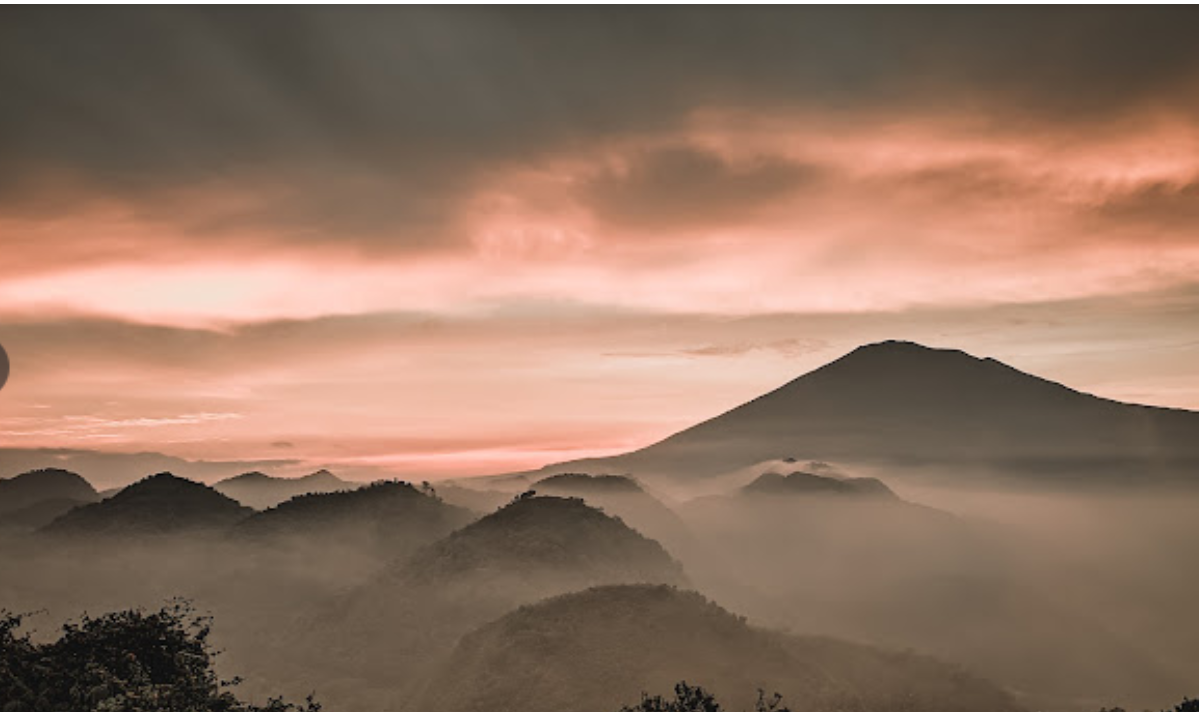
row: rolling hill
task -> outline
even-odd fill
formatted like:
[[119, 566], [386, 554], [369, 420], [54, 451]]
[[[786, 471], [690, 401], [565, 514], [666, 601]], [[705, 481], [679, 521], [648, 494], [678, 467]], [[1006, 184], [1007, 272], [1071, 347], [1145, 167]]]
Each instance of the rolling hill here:
[[320, 470], [309, 475], [297, 478], [274, 477], [258, 472], [250, 472], [219, 481], [213, 485], [214, 489], [244, 505], [261, 510], [277, 505], [299, 495], [332, 492], [350, 489], [356, 486], [337, 477], [327, 470]]
[[159, 473], [128, 486], [110, 498], [71, 510], [40, 530], [48, 534], [77, 537], [187, 533], [224, 529], [251, 514], [251, 510], [209, 487], [168, 473]]
[[[329, 704], [341, 710], [379, 710], [410, 693], [462, 634], [517, 607], [553, 595], [597, 585], [617, 583], [687, 583], [680, 565], [657, 543], [578, 499], [526, 496], [428, 546], [368, 584], [354, 589], [297, 629], [294, 637], [281, 645], [280, 657], [294, 657], [298, 672], [319, 663], [332, 680]], [[336, 693], [342, 688], [348, 691], [343, 698]]]
[[484, 579], [506, 578], [509, 584], [536, 590], [554, 582], [571, 587], [584, 587], [602, 582], [623, 581], [648, 581], [678, 583], [685, 581], [679, 564], [655, 541], [641, 535], [622, 522], [588, 505], [580, 498], [521, 496], [510, 504], [417, 553], [395, 573], [400, 579], [425, 585], [468, 585], [474, 589], [487, 586]]
[[78, 474], [66, 470], [54, 468], [47, 468], [25, 472], [14, 477], [0, 480], [0, 518], [7, 513], [25, 509], [43, 502], [54, 500], [67, 500], [79, 503], [94, 502], [100, 497], [90, 483]]
[[618, 518], [641, 533], [661, 543], [677, 555], [693, 544], [692, 537], [676, 513], [651, 494], [637, 481], [628, 477], [616, 475], [591, 475], [583, 473], [567, 473], [549, 477], [533, 483], [529, 488], [540, 494], [580, 498], [590, 505]]
[[893, 653], [825, 638], [793, 636], [757, 629], [696, 593], [665, 586], [629, 585], [600, 587], [572, 593], [523, 607], [465, 636], [422, 693], [401, 709], [465, 712], [489, 709], [520, 710], [524, 712], [614, 712], [639, 700], [642, 692], [667, 692], [677, 680], [702, 685], [737, 708], [750, 708], [758, 689], [780, 692], [792, 709], [813, 711], [899, 709], [927, 712], [1003, 712], [1019, 709], [1010, 697], [995, 686], [935, 660], [907, 653]]
[[384, 550], [393, 558], [410, 553], [419, 547], [437, 540], [474, 519], [473, 514], [420, 491], [406, 482], [379, 482], [359, 489], [301, 495], [238, 522], [230, 534], [241, 540], [288, 542], [303, 546], [335, 543], [349, 548], [368, 547]]
[[803, 471], [795, 471], [787, 475], [771, 472], [765, 473], [740, 489], [743, 493], [752, 495], [767, 494], [795, 495], [800, 496], [827, 495], [861, 497], [895, 498], [894, 492], [878, 479], [869, 477], [842, 478], [830, 477]]

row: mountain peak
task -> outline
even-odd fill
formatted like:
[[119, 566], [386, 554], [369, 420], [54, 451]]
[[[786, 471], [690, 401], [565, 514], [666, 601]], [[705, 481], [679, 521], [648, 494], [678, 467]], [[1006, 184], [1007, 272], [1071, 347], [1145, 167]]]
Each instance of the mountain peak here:
[[98, 495], [92, 485], [76, 473], [57, 468], [44, 468], [23, 473], [9, 479], [0, 478], [0, 513], [11, 512], [35, 505], [40, 502], [56, 500], [70, 500], [80, 502], [90, 502], [97, 499]]
[[857, 478], [839, 478], [823, 476], [803, 471], [795, 471], [787, 475], [774, 472], [767, 472], [741, 489], [742, 493], [753, 495], [831, 495], [855, 498], [878, 499], [896, 499], [894, 492], [878, 479], [869, 477]]
[[607, 469], [635, 473], [640, 480], [718, 476], [756, 464], [786, 457], [877, 465], [928, 465], [943, 471], [974, 472], [971, 476], [1019, 476], [1045, 485], [1048, 475], [1066, 481], [1193, 483], [1196, 469], [1196, 412], [1122, 403], [1084, 393], [989, 358], [982, 358], [957, 349], [936, 348], [909, 341], [891, 340], [865, 345], [770, 392], [640, 450], [611, 458], [563, 463], [543, 470]]
[[205, 485], [176, 475], [170, 472], [161, 472], [145, 478], [126, 487], [122, 492], [129, 493], [157, 490], [162, 491], [173, 490], [189, 490], [210, 489]]
[[57, 534], [81, 535], [170, 533], [191, 530], [223, 528], [248, 515], [251, 511], [211, 487], [167, 472], [162, 472], [135, 482], [108, 499], [71, 510], [48, 525], [42, 531]]
[[276, 479], [260, 471], [251, 471], [242, 474], [227, 478], [216, 483], [219, 484], [237, 482], [243, 483], [254, 482], [262, 482]]
[[561, 473], [543, 479], [532, 485], [531, 489], [535, 490], [542, 489], [580, 494], [584, 493], [637, 494], [644, 493], [643, 488], [633, 479], [627, 476], [602, 474], [598, 475], [593, 475], [585, 473]]
[[321, 469], [298, 479], [310, 482], [319, 482], [344, 483], [344, 481], [326, 469]]
[[404, 577], [416, 581], [443, 581], [482, 574], [491, 576], [499, 572], [531, 574], [578, 575], [595, 582], [625, 582], [642, 581], [676, 583], [684, 581], [681, 566], [655, 541], [645, 537], [622, 521], [584, 503], [583, 499], [533, 495], [528, 493], [515, 499], [508, 505], [466, 526], [419, 553], [403, 565]]
[[934, 347], [930, 347], [913, 341], [892, 339], [865, 344], [855, 349], [855, 351], [935, 351], [944, 350], [959, 351], [954, 349], [939, 349]]
[[894, 359], [936, 359], [941, 360], [952, 358], [967, 362], [997, 362], [993, 359], [987, 359], [976, 357], [960, 349], [933, 347], [907, 340], [886, 340], [865, 344], [858, 347], [833, 363], [860, 359], [864, 357], [875, 359], [887, 358]]

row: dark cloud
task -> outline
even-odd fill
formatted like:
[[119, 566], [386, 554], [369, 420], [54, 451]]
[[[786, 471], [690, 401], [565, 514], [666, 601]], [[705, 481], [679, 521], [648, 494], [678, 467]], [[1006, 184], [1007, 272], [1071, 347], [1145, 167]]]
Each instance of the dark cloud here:
[[823, 168], [764, 157], [739, 165], [729, 163], [720, 156], [700, 149], [682, 146], [645, 152], [634, 156], [623, 169], [606, 171], [591, 179], [583, 190], [582, 200], [603, 223], [658, 230], [691, 229], [700, 226], [714, 226], [749, 219], [760, 208], [819, 179], [824, 172]]
[[1115, 193], [1110, 198], [1091, 210], [1092, 224], [1099, 228], [1116, 226], [1134, 230], [1144, 239], [1164, 239], [1194, 241], [1200, 199], [1197, 181], [1182, 184], [1162, 181], [1143, 184], [1130, 191]]
[[[265, 175], [288, 185], [258, 209], [212, 219], [246, 223], [292, 221], [295, 239], [355, 238], [392, 249], [452, 239], [429, 229], [453, 209], [453, 201], [487, 166], [532, 160], [541, 152], [609, 136], [669, 129], [698, 107], [813, 109], [854, 116], [878, 110], [991, 113], [999, 123], [1105, 120], [1152, 105], [1196, 115], [1195, 8], [595, 8], [145, 8], [4, 9], [0, 21], [0, 200], [13, 209], [46, 200], [37, 180], [58, 187], [65, 178], [112, 193], [139, 196], [171, 186], [226, 184], [243, 191]], [[72, 198], [56, 188], [58, 202]]]

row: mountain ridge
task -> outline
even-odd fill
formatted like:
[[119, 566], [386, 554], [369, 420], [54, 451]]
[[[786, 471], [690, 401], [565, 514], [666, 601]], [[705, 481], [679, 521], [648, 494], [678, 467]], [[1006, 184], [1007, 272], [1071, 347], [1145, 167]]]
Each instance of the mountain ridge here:
[[294, 497], [307, 494], [328, 493], [355, 488], [356, 484], [342, 479], [325, 469], [321, 469], [309, 474], [296, 478], [271, 476], [258, 471], [248, 472], [215, 482], [212, 487], [216, 490], [247, 506], [260, 510], [265, 510], [283, 503]]
[[843, 356], [744, 403], [644, 447], [620, 455], [555, 463], [535, 471], [540, 477], [572, 471], [628, 472], [639, 478], [682, 481], [709, 478], [764, 461], [795, 457], [876, 465], [933, 466], [988, 471], [1044, 484], [1055, 481], [1194, 483], [1197, 411], [1126, 403], [1089, 394], [1015, 368], [993, 358], [972, 356], [961, 350], [932, 348], [912, 342], [892, 340], [861, 346]]
[[70, 510], [41, 529], [41, 533], [58, 536], [134, 535], [163, 534], [221, 530], [248, 516], [253, 511], [206, 485], [163, 472], [135, 482], [109, 498]]

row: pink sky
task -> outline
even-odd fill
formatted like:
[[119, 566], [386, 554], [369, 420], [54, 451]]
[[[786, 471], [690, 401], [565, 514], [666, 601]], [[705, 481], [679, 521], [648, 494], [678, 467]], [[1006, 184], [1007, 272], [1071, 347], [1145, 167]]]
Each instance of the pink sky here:
[[160, 452], [192, 459], [295, 459], [297, 472], [320, 464], [422, 477], [492, 473], [639, 447], [769, 390], [866, 342], [895, 338], [968, 350], [1102, 396], [1172, 407], [1197, 407], [1197, 127], [1195, 106], [1166, 91], [1127, 97], [1085, 114], [1029, 112], [1007, 88], [994, 99], [952, 94], [942, 104], [910, 101], [854, 106], [796, 98], [736, 96], [727, 90], [696, 93], [663, 113], [597, 130], [526, 138], [519, 149], [469, 155], [409, 154], [377, 137], [388, 164], [331, 148], [267, 161], [232, 158], [205, 170], [154, 167], [167, 179], [146, 181], [132, 167], [115, 183], [74, 155], [29, 154], [0, 197], [0, 341], [11, 355], [13, 376], [0, 394], [0, 440], [8, 447]]

